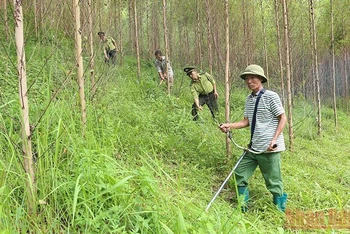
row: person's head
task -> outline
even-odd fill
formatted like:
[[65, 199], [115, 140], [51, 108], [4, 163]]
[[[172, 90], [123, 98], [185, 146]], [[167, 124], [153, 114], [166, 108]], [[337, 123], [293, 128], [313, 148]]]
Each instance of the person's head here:
[[105, 39], [105, 33], [101, 31], [97, 33], [101, 41], [104, 41]]
[[162, 52], [160, 50], [156, 50], [158, 51], [155, 51], [155, 56], [157, 60], [161, 61], [162, 59]]
[[193, 80], [197, 80], [199, 76], [198, 72], [195, 66], [189, 66], [185, 68], [184, 67], [184, 71], [187, 75], [188, 76]]
[[245, 82], [247, 84], [248, 88], [254, 91], [259, 91], [262, 86], [263, 83], [267, 82], [267, 77], [265, 76], [263, 68], [261, 66], [254, 64], [247, 66], [243, 73], [240, 76]]

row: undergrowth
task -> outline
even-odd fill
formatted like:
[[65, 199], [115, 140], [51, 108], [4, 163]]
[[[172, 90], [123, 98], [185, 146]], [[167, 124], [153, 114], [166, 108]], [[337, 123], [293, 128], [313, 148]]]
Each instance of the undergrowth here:
[[[286, 216], [276, 210], [272, 203], [272, 197], [264, 186], [263, 179], [258, 169], [251, 179], [250, 187], [252, 199], [249, 212], [242, 214], [238, 208], [233, 188], [226, 186], [208, 212], [203, 211], [235, 163], [241, 151], [235, 148], [231, 149], [232, 154], [227, 158], [225, 146], [225, 135], [218, 130], [218, 122], [211, 119], [208, 108], [204, 108], [198, 122], [192, 121], [190, 110], [192, 103], [188, 87], [189, 79], [181, 73], [181, 68], [175, 66], [175, 85], [173, 95], [167, 95], [165, 86], [159, 86], [156, 72], [149, 61], [143, 61], [142, 77], [137, 78], [135, 59], [126, 57], [123, 66], [109, 67], [99, 61], [96, 66], [96, 76], [99, 81], [97, 95], [91, 100], [91, 89], [87, 88], [87, 126], [85, 138], [81, 137], [80, 110], [74, 71], [55, 54], [46, 65], [34, 57], [39, 55], [34, 48], [28, 68], [30, 88], [29, 97], [31, 121], [35, 127], [32, 138], [34, 151], [38, 194], [37, 216], [30, 218], [26, 212], [25, 176], [22, 165], [18, 102], [15, 83], [8, 80], [14, 69], [8, 60], [1, 61], [0, 65], [6, 72], [1, 79], [0, 132], [1, 157], [0, 162], [0, 233], [28, 232], [41, 233], [238, 233], [281, 233], [296, 232], [285, 228]], [[297, 99], [293, 113], [295, 134], [291, 151], [282, 154], [282, 164], [285, 189], [289, 196], [288, 209], [295, 210], [349, 209], [350, 174], [348, 169], [350, 165], [347, 149], [349, 140], [349, 115], [339, 110], [339, 128], [335, 130], [330, 108], [323, 107], [323, 136], [317, 136], [316, 109], [305, 100]], [[233, 86], [231, 100], [231, 121], [239, 120], [242, 116], [246, 90]], [[240, 145], [245, 145], [249, 135], [249, 130], [233, 131], [233, 136]], [[220, 123], [224, 118], [224, 88], [220, 85]], [[288, 143], [288, 126], [284, 133]], [[86, 86], [91, 87], [86, 73]], [[330, 230], [316, 230], [325, 233]]]

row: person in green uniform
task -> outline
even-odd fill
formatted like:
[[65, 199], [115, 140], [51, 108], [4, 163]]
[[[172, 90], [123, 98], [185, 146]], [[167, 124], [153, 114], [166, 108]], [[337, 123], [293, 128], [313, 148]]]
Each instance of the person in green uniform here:
[[195, 66], [189, 66], [184, 68], [184, 72], [191, 78], [190, 87], [191, 92], [194, 100], [192, 107], [192, 113], [194, 121], [198, 120], [198, 111], [203, 110], [203, 105], [207, 104], [208, 108], [209, 108], [213, 118], [215, 119], [218, 114], [218, 106], [217, 101], [218, 95], [216, 87], [216, 83], [213, 77], [209, 73], [203, 72], [199, 73]]
[[262, 67], [255, 64], [248, 66], [240, 76], [245, 82], [247, 87], [253, 92], [247, 96], [244, 113], [244, 118], [240, 121], [233, 123], [225, 123], [220, 125], [220, 130], [225, 133], [230, 129], [238, 129], [248, 127], [251, 129], [251, 139], [248, 146], [250, 149], [243, 158], [235, 171], [235, 177], [239, 195], [243, 196], [245, 204], [242, 208], [242, 212], [247, 210], [246, 204], [249, 199], [248, 181], [258, 165], [263, 176], [267, 188], [273, 196], [273, 203], [284, 213], [286, 209], [287, 195], [284, 191], [282, 180], [280, 165], [280, 152], [285, 151], [285, 145], [284, 138], [282, 133], [287, 121], [287, 118], [282, 103], [278, 94], [270, 90], [265, 90], [262, 84], [267, 82], [267, 78]]
[[98, 32], [99, 38], [100, 36], [100, 41], [105, 44], [104, 47], [104, 51], [105, 63], [109, 64], [109, 60], [110, 62], [111, 60], [112, 64], [116, 64], [117, 50], [117, 46], [115, 40], [111, 37], [106, 37], [105, 33], [103, 32]]

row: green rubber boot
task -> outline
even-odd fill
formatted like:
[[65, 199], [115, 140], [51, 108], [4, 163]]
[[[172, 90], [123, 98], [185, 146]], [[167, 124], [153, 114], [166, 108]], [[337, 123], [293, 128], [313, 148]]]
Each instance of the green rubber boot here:
[[280, 196], [275, 196], [274, 194], [273, 199], [273, 203], [277, 206], [280, 211], [284, 212], [286, 211], [286, 207], [287, 199], [288, 196], [285, 192], [284, 194]]
[[239, 196], [243, 196], [243, 203], [241, 207], [241, 209], [242, 213], [243, 213], [247, 212], [248, 208], [247, 209], [247, 205], [249, 198], [249, 192], [248, 188], [244, 186], [240, 186], [239, 188], [238, 186], [238, 192]]

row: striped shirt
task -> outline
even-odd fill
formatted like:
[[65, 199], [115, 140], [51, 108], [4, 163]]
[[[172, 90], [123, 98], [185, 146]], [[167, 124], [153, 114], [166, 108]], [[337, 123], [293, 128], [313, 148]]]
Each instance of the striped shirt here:
[[[157, 58], [154, 63], [156, 68], [158, 72], [160, 72], [164, 74], [166, 74], [166, 67], [165, 56], [162, 56], [162, 60], [160, 62]], [[172, 77], [173, 77], [173, 72], [170, 61], [168, 61], [167, 67], [168, 65], [169, 76]]]
[[[277, 93], [269, 90], [266, 90], [259, 101], [256, 116], [256, 121], [255, 128], [252, 140], [252, 149], [258, 151], [266, 151], [276, 131], [277, 127], [279, 123], [278, 116], [284, 113], [284, 109], [281, 102], [280, 98]], [[247, 96], [244, 114], [244, 117], [248, 118], [249, 122], [249, 126], [251, 127], [254, 110], [256, 100], [258, 96], [254, 96], [251, 94]], [[278, 137], [276, 143], [278, 148], [274, 152], [279, 152], [285, 150], [285, 146], [283, 134], [281, 133]]]

